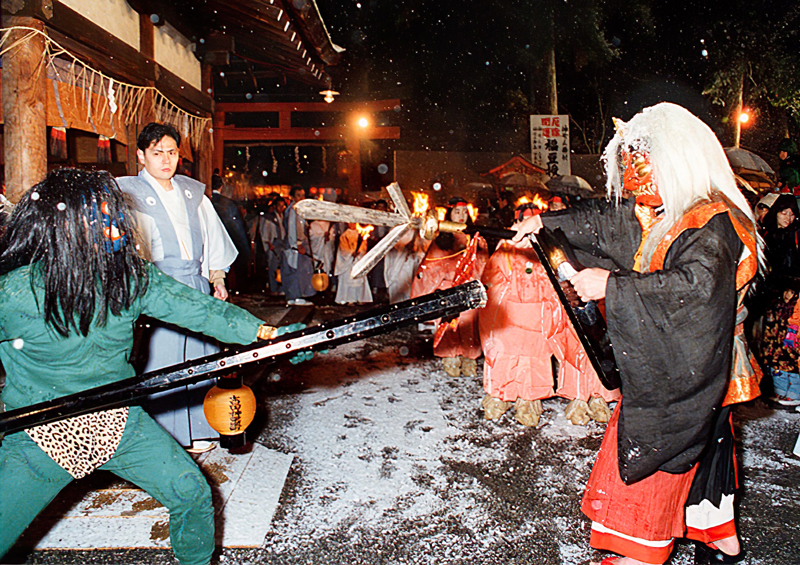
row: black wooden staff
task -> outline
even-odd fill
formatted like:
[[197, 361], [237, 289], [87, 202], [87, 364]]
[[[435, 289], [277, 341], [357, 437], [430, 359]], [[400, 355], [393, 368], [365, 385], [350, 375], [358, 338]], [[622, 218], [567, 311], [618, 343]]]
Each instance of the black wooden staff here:
[[455, 316], [464, 311], [484, 306], [486, 302], [485, 290], [479, 281], [472, 281], [450, 289], [436, 292], [397, 304], [377, 308], [349, 317], [280, 336], [272, 340], [251, 344], [168, 367], [77, 393], [0, 414], [0, 434], [18, 431], [30, 427], [92, 412], [135, 403], [146, 396], [228, 373], [247, 363], [258, 362], [272, 363], [291, 358], [301, 351], [319, 351], [384, 333], [406, 326], [443, 317]]

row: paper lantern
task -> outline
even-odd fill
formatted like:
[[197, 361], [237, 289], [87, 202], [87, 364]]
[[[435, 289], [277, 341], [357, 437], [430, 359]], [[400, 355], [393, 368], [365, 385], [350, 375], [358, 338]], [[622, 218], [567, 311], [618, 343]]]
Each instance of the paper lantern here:
[[324, 291], [328, 288], [329, 282], [329, 278], [327, 274], [323, 272], [318, 272], [313, 274], [311, 280], [312, 286], [316, 291], [320, 292]]
[[254, 419], [256, 408], [256, 399], [252, 390], [243, 384], [238, 376], [235, 375], [218, 379], [217, 386], [212, 387], [205, 396], [203, 407], [205, 416], [210, 426], [222, 436], [233, 441], [228, 443], [230, 447], [240, 446], [245, 444], [244, 432]]

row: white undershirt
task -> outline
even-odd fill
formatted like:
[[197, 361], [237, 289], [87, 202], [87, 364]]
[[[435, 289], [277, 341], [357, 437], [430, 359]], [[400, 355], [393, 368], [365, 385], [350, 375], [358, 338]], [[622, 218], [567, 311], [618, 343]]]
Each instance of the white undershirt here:
[[[210, 270], [228, 270], [238, 254], [234, 245], [212, 205], [211, 201], [203, 195], [198, 211], [203, 243], [203, 255], [201, 259], [202, 274], [208, 279]], [[154, 189], [164, 206], [171, 221], [180, 245], [182, 259], [191, 260], [192, 243], [191, 232], [184, 200], [185, 196], [179, 193], [180, 189], [171, 179], [173, 190], [167, 191], [144, 169], [142, 175]], [[152, 217], [144, 214], [137, 214], [140, 229], [146, 247], [146, 256], [153, 262], [165, 259], [160, 232]]]
[[144, 177], [154, 189], [166, 210], [176, 234], [180, 246], [182, 259], [189, 260], [192, 258], [192, 244], [191, 229], [188, 218], [185, 204], [179, 188], [170, 180], [172, 191], [165, 190], [160, 183], [144, 169]]

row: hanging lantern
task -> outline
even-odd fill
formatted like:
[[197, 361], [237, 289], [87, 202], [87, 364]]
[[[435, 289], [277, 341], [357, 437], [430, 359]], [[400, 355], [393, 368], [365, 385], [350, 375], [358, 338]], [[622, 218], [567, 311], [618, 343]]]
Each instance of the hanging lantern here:
[[51, 156], [61, 159], [67, 159], [68, 155], [67, 146], [66, 131], [66, 127], [52, 127], [50, 133], [50, 143], [49, 145]]
[[97, 146], [97, 162], [101, 164], [107, 164], [111, 163], [111, 149], [110, 138], [100, 135], [98, 139]]
[[347, 177], [350, 173], [350, 163], [352, 156], [352, 151], [344, 150], [337, 153], [337, 175], [340, 177]]
[[277, 270], [276, 268], [276, 273], [275, 277], [276, 283], [281, 284], [281, 271], [279, 267]]
[[330, 88], [326, 89], [318, 93], [323, 96], [326, 103], [331, 103], [334, 101], [334, 97], [340, 93], [335, 91]]
[[256, 408], [256, 397], [250, 388], [242, 384], [241, 377], [235, 374], [217, 380], [217, 385], [209, 390], [205, 397], [203, 405], [204, 413], [209, 425], [221, 435], [221, 445], [229, 449], [243, 446], [246, 441], [244, 432], [254, 419]]
[[328, 288], [329, 284], [329, 277], [326, 272], [325, 272], [321, 261], [317, 261], [314, 274], [312, 276], [311, 283], [313, 288], [318, 292], [323, 292]]

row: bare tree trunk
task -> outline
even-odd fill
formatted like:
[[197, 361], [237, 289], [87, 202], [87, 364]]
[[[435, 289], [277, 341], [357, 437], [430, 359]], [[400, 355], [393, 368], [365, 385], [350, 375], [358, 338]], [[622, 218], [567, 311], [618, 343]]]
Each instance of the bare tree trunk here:
[[536, 68], [531, 70], [530, 77], [530, 103], [532, 111], [542, 114], [558, 114], [555, 45], [552, 28], [551, 26], [550, 35], [551, 41], [540, 65]]
[[547, 113], [554, 115], [558, 114], [557, 87], [555, 51], [554, 42], [551, 40], [550, 48], [547, 56], [545, 72], [545, 97], [543, 107], [547, 109]]

